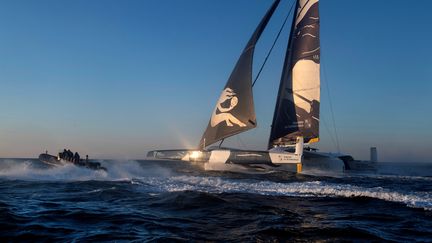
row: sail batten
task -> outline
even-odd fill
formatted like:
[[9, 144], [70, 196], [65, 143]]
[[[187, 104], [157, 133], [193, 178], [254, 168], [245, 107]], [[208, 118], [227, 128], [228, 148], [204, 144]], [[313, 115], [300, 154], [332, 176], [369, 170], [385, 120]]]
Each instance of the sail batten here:
[[281, 0], [276, 0], [272, 5], [263, 18], [254, 32], [243, 51], [236, 64], [218, 100], [206, 129], [200, 141], [199, 148], [203, 148], [225, 138], [232, 136], [256, 127], [256, 118], [253, 100], [252, 87], [252, 65], [255, 46], [257, 42], [278, 5]]
[[285, 58], [271, 130], [268, 147], [281, 146], [293, 144], [298, 136], [304, 137], [304, 142], [309, 143], [319, 141], [319, 118], [320, 96], [320, 56], [319, 23], [318, 0], [298, 0], [296, 7], [297, 10], [290, 33], [290, 37]]

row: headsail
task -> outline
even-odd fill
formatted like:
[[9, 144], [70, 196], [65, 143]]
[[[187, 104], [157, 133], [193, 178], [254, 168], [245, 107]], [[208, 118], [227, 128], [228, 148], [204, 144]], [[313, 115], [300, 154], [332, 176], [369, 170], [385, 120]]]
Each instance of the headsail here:
[[252, 89], [252, 63], [255, 46], [273, 13], [281, 0], [276, 0], [272, 5], [258, 26], [244, 49], [233, 70], [220, 96], [207, 127], [201, 139], [199, 147], [203, 148], [225, 138], [256, 127], [256, 117], [254, 107]]
[[318, 0], [298, 0], [296, 8], [297, 12], [291, 30], [290, 38], [286, 54], [278, 95], [272, 126], [269, 142], [269, 148], [281, 145], [286, 145], [295, 143], [297, 135], [304, 137], [305, 144], [318, 141], [319, 137], [319, 118], [320, 96], [320, 58], [319, 23]]

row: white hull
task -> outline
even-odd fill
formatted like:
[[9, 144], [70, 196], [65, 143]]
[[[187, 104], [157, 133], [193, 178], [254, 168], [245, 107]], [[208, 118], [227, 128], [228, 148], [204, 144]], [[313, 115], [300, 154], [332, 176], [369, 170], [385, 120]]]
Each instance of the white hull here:
[[[275, 152], [247, 151], [213, 150], [210, 154], [208, 161], [204, 161], [204, 166], [205, 170], [228, 171], [237, 171], [241, 169], [263, 171], [290, 171], [294, 172], [311, 171], [319, 171], [337, 173], [344, 172], [345, 169], [344, 162], [336, 156], [332, 154], [315, 152], [308, 152], [302, 156], [294, 153], [286, 152]], [[242, 158], [239, 160], [238, 158], [240, 154]]]
[[196, 151], [180, 150], [152, 151], [148, 157], [164, 159], [168, 159], [181, 160], [193, 163], [200, 163], [206, 171], [222, 171], [245, 172], [257, 172], [280, 171], [300, 172], [305, 171], [319, 171], [337, 173], [343, 172], [345, 169], [344, 163], [337, 155], [328, 153], [323, 153], [312, 151], [306, 151], [300, 154], [282, 151], [251, 151], [223, 149], [216, 149], [211, 151]]

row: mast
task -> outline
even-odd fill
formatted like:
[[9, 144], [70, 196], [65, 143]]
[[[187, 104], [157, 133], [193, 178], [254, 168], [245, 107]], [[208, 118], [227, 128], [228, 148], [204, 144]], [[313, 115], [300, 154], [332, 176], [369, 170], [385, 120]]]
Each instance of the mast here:
[[256, 127], [256, 117], [254, 107], [252, 89], [252, 70], [253, 56], [256, 44], [270, 19], [281, 0], [275, 0], [257, 27], [247, 44], [237, 62], [217, 102], [207, 127], [200, 141], [199, 148], [204, 149], [205, 147], [223, 139], [248, 130]]
[[294, 144], [298, 136], [304, 137], [305, 144], [319, 141], [319, 118], [320, 96], [320, 53], [318, 0], [298, 0], [296, 6], [297, 11], [292, 26], [284, 63], [271, 130], [268, 147], [283, 146]]

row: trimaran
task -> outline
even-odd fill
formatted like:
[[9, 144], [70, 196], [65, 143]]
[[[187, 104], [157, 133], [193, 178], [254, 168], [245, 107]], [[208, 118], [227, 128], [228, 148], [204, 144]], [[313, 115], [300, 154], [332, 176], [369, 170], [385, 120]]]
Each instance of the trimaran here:
[[319, 0], [297, 0], [284, 62], [268, 145], [268, 151], [237, 150], [218, 147], [212, 149], [207, 147], [226, 138], [257, 127], [252, 90], [252, 65], [255, 46], [271, 17], [279, 4], [280, 0], [275, 0], [261, 21], [245, 47], [232, 72], [218, 100], [206, 129], [200, 141], [198, 150], [155, 150], [148, 153], [148, 158], [177, 159], [194, 162], [203, 162], [207, 170], [229, 170], [234, 166], [240, 166], [249, 168], [293, 170], [299, 172], [306, 168], [320, 169], [340, 172], [353, 167], [355, 161], [348, 155], [328, 153], [322, 153], [308, 147], [309, 144], [319, 141], [320, 78], [320, 31]]

